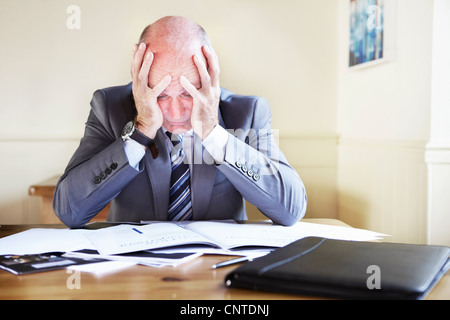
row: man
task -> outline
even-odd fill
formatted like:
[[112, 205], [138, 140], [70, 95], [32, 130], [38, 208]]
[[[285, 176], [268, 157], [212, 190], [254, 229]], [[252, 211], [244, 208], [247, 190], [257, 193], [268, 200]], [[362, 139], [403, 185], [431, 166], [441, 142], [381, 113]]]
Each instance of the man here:
[[111, 202], [108, 221], [181, 220], [246, 219], [244, 199], [258, 207], [260, 211], [274, 222], [285, 225], [292, 225], [304, 216], [307, 201], [304, 186], [296, 171], [292, 169], [275, 143], [270, 125], [271, 115], [268, 103], [259, 97], [237, 95], [220, 87], [218, 59], [204, 30], [198, 25], [184, 17], [165, 17], [148, 26], [143, 32], [139, 44], [134, 47], [131, 68], [133, 83], [126, 85], [99, 90], [94, 93], [84, 136], [56, 187], [54, 198], [54, 209], [60, 220], [70, 227], [81, 227]]

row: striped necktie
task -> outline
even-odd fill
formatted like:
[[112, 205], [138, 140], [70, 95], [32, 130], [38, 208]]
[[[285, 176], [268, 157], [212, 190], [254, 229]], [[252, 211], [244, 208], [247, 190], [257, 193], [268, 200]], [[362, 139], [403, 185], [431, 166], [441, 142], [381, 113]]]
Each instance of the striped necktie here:
[[169, 201], [168, 220], [174, 220], [178, 221], [183, 220], [193, 220], [191, 199], [190, 180], [189, 165], [183, 162], [185, 154], [182, 148], [181, 138], [178, 135], [167, 132], [166, 133], [172, 142], [174, 147], [171, 153], [171, 163], [172, 169], [169, 196]]

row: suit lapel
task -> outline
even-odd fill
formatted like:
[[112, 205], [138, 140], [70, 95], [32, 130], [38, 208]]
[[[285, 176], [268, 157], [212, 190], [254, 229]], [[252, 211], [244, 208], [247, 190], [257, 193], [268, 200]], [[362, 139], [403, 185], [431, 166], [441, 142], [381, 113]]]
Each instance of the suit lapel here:
[[155, 138], [155, 142], [158, 148], [159, 154], [157, 158], [153, 159], [152, 155], [149, 149], [146, 150], [145, 163], [147, 171], [151, 184], [153, 192], [153, 197], [155, 220], [167, 220], [168, 211], [169, 193], [170, 186], [171, 166], [169, 155], [165, 141], [165, 135], [161, 129], [159, 129]]

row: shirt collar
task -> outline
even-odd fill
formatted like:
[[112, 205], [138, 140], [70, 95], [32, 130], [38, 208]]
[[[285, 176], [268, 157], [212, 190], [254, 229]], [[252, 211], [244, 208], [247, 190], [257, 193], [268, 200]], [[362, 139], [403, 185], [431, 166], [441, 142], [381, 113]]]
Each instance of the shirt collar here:
[[[179, 134], [177, 135], [181, 137], [182, 140], [184, 136], [193, 136], [193, 129], [190, 129], [190, 130], [182, 134]], [[168, 139], [166, 132], [168, 132], [168, 131], [163, 125], [161, 128]]]

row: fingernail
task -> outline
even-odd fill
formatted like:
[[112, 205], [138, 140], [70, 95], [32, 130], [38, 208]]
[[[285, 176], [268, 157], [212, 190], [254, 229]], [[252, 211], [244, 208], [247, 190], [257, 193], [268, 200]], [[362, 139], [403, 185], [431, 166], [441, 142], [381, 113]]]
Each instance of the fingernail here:
[[140, 43], [139, 46], [140, 51], [141, 50], [145, 48], [145, 43]]

